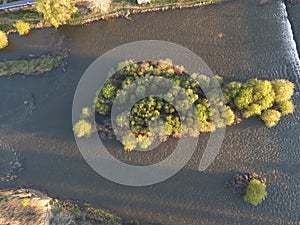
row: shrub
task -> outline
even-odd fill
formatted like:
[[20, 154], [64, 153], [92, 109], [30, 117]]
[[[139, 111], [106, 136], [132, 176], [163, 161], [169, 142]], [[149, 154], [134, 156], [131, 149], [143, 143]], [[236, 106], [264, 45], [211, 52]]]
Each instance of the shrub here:
[[285, 115], [290, 114], [294, 112], [295, 107], [292, 101], [290, 100], [285, 101], [281, 102], [278, 104], [282, 115], [284, 116]]
[[256, 179], [252, 179], [247, 187], [246, 192], [246, 193], [244, 196], [244, 200], [255, 206], [256, 206], [262, 202], [265, 198], [267, 196], [266, 185], [260, 181]]
[[80, 117], [82, 119], [87, 119], [91, 117], [92, 115], [91, 109], [89, 107], [86, 107], [82, 108], [82, 109]]
[[281, 115], [281, 113], [279, 111], [271, 109], [267, 109], [269, 110], [266, 110], [262, 113], [261, 118], [264, 122], [265, 122], [266, 126], [271, 127], [276, 126], [280, 119]]
[[8, 38], [6, 34], [7, 33], [5, 33], [2, 31], [0, 31], [0, 49], [1, 49], [5, 48], [8, 44]]
[[15, 27], [17, 30], [20, 36], [21, 35], [27, 35], [30, 31], [30, 24], [22, 21], [18, 21], [15, 25]]
[[80, 120], [74, 125], [73, 130], [74, 132], [77, 137], [80, 138], [85, 136], [89, 136], [91, 133], [92, 127], [91, 123], [85, 120]]

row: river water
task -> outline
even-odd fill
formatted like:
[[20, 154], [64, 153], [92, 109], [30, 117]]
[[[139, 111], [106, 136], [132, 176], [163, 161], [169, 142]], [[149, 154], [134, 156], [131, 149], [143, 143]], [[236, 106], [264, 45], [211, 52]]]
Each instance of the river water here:
[[[33, 30], [28, 37], [10, 36], [11, 43], [7, 49], [0, 52], [0, 59], [16, 59], [31, 54], [56, 53], [64, 49], [69, 49], [70, 53], [67, 73], [59, 69], [39, 77], [27, 77], [17, 76], [13, 79], [0, 78], [0, 92], [2, 97], [0, 103], [0, 137], [18, 151], [24, 166], [23, 175], [13, 183], [0, 185], [5, 187], [18, 185], [42, 190], [54, 197], [86, 201], [97, 207], [109, 210], [127, 219], [136, 219], [149, 224], [196, 225], [233, 224], [260, 224], [264, 225], [285, 224], [300, 224], [300, 191], [300, 156], [299, 95], [295, 95], [294, 100], [297, 106], [295, 114], [283, 118], [277, 127], [269, 129], [256, 119], [250, 119], [227, 129], [225, 139], [220, 152], [213, 164], [204, 172], [196, 171], [204, 145], [200, 143], [196, 152], [186, 167], [173, 177], [162, 183], [146, 187], [127, 187], [113, 183], [103, 178], [91, 169], [83, 159], [77, 147], [72, 133], [71, 114], [73, 97], [77, 83], [88, 66], [99, 56], [109, 50], [122, 44], [134, 41], [151, 39], [174, 42], [190, 49], [200, 56], [216, 74], [224, 76], [226, 80], [244, 80], [254, 77], [269, 79], [285, 78], [296, 83], [296, 90], [299, 94], [300, 64], [285, 6], [282, 1], [272, 0], [262, 5], [256, 0], [236, 0], [200, 8], [144, 14], [132, 16], [132, 20], [120, 19], [97, 22], [87, 25], [75, 27], [64, 26], [58, 29]], [[268, 178], [268, 199], [256, 208], [246, 204], [240, 197], [226, 188], [226, 181], [237, 171], [258, 171]], [[30, 113], [23, 102], [33, 95], [35, 96], [36, 108]], [[106, 143], [110, 148], [122, 152], [121, 147], [114, 143]], [[173, 147], [170, 143], [163, 146], [166, 150]]]

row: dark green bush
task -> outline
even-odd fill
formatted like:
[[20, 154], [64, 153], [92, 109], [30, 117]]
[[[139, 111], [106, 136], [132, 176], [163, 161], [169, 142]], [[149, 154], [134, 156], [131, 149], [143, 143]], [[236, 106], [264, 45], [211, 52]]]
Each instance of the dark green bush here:
[[256, 206], [262, 202], [266, 197], [267, 196], [266, 185], [260, 181], [256, 179], [252, 179], [247, 187], [246, 192], [246, 193], [244, 196], [244, 200], [255, 206]]

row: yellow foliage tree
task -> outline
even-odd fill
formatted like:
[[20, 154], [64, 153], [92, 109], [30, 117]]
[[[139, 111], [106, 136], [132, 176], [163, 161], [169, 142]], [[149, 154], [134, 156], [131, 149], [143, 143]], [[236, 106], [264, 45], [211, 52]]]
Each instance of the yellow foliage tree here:
[[5, 32], [1, 31], [0, 32], [0, 49], [1, 49], [5, 48], [8, 44], [8, 38]]
[[58, 28], [59, 26], [67, 23], [67, 21], [71, 19], [72, 15], [78, 11], [78, 9], [72, 1], [66, 0], [38, 0], [36, 3], [36, 7], [37, 11], [43, 14], [45, 20], [55, 27]]
[[27, 35], [30, 31], [30, 24], [22, 21], [18, 21], [15, 25], [15, 27], [17, 30], [20, 36], [21, 35]]
[[91, 123], [85, 120], [80, 120], [74, 125], [73, 130], [74, 132], [77, 137], [80, 138], [85, 136], [89, 136], [90, 135], [92, 130], [92, 126]]

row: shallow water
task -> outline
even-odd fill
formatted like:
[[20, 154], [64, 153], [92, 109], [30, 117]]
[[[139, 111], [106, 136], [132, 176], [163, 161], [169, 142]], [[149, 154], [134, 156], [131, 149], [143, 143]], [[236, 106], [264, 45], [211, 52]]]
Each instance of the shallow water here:
[[[229, 127], [220, 153], [212, 165], [204, 172], [197, 171], [204, 145], [200, 143], [197, 151], [188, 165], [176, 175], [163, 183], [146, 187], [135, 188], [122, 186], [108, 181], [95, 173], [81, 157], [72, 134], [71, 111], [74, 92], [80, 78], [91, 62], [105, 52], [122, 44], [134, 41], [152, 39], [174, 42], [190, 49], [200, 56], [216, 74], [220, 74], [228, 80], [243, 80], [254, 77], [270, 79], [285, 78], [297, 83], [296, 91], [299, 91], [300, 64], [287, 15], [283, 2], [274, 0], [260, 7], [259, 1], [239, 0], [200, 8], [161, 12], [133, 16], [132, 20], [118, 19], [108, 22], [97, 22], [85, 26], [73, 27], [65, 26], [57, 30], [51, 29], [33, 31], [28, 37], [11, 36], [12, 44], [8, 49], [0, 53], [0, 59], [15, 59], [28, 54], [56, 53], [63, 49], [70, 49], [68, 69], [65, 73], [58, 69], [39, 78], [17, 76], [12, 80], [4, 77], [0, 78], [0, 91], [3, 101], [0, 102], [0, 136], [20, 152], [24, 167], [23, 176], [13, 183], [1, 185], [18, 185], [40, 189], [47, 192], [54, 197], [87, 201], [98, 207], [105, 208], [126, 218], [138, 219], [144, 222], [158, 224], [203, 224], [207, 225], [220, 224], [285, 224], [299, 224], [300, 192], [300, 156], [299, 95], [295, 95], [296, 111], [292, 116], [284, 117], [276, 128], [269, 129], [256, 119], [251, 119], [233, 127]], [[243, 202], [241, 198], [227, 189], [225, 184], [235, 171], [259, 171], [268, 178], [268, 199], [262, 204], [255, 208]], [[27, 113], [26, 107], [23, 103], [32, 93], [35, 97], [36, 107], [32, 114]], [[119, 145], [107, 143], [112, 149], [122, 151]], [[171, 148], [170, 144], [163, 148]]]

